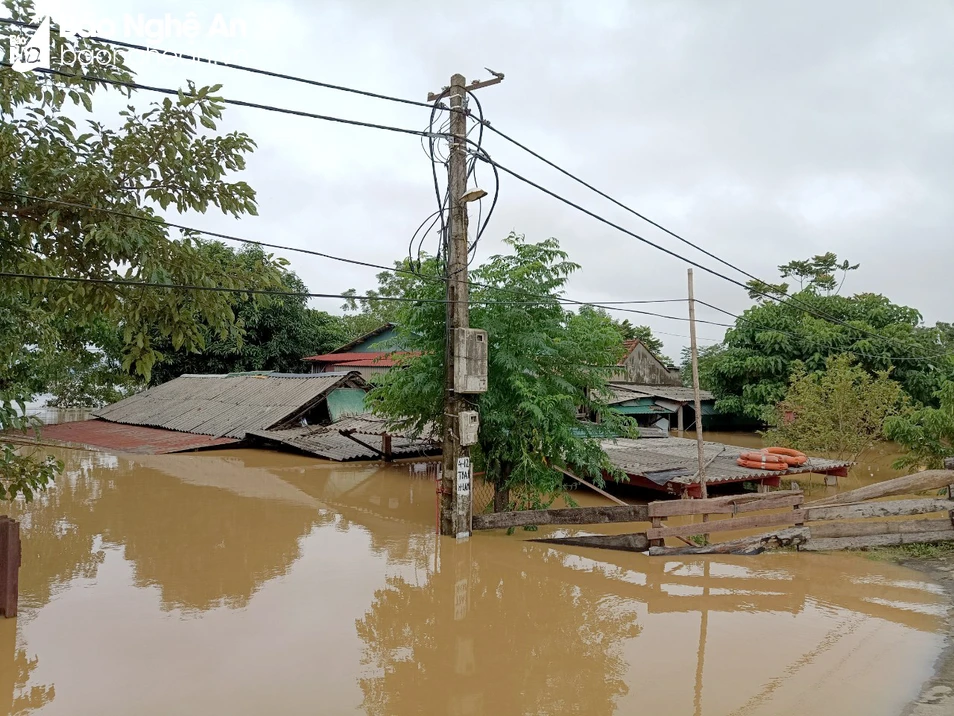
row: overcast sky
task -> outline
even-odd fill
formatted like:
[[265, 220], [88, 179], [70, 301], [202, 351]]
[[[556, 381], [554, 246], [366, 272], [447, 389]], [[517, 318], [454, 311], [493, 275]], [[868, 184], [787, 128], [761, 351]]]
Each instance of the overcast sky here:
[[[504, 83], [479, 91], [485, 114], [494, 125], [632, 207], [726, 260], [770, 281], [778, 264], [830, 250], [861, 265], [845, 286], [847, 292], [874, 291], [921, 310], [927, 322], [951, 320], [954, 198], [954, 2], [932, 0], [904, 3], [867, 0], [743, 2], [589, 0], [585, 2], [261, 1], [38, 0], [39, 12], [106, 30], [111, 37], [419, 100], [460, 72], [469, 80], [488, 78], [485, 66], [506, 74]], [[258, 191], [259, 216], [237, 220], [211, 215], [188, 216], [187, 224], [386, 264], [406, 254], [410, 234], [435, 207], [429, 162], [414, 137], [241, 108], [228, 108], [224, 129], [248, 132], [259, 145], [243, 177]], [[686, 295], [686, 265], [504, 175], [497, 210], [479, 248], [478, 259], [500, 251], [500, 239], [513, 230], [535, 240], [555, 236], [583, 269], [570, 282], [568, 296], [587, 301], [680, 298]], [[222, 84], [225, 97], [417, 129], [426, 127], [427, 110], [176, 60], [154, 60], [131, 52], [126, 58], [144, 83], [178, 87], [188, 80]], [[491, 134], [483, 145], [497, 161], [671, 250], [723, 271], [728, 270], [560, 175]], [[376, 272], [291, 253], [292, 266], [314, 293], [373, 288]], [[750, 304], [744, 290], [696, 269], [696, 297], [738, 313]], [[688, 336], [686, 323], [621, 314], [661, 332]], [[668, 354], [676, 358], [687, 338], [662, 334]], [[195, 18], [199, 36], [185, 37], [175, 24]], [[700, 336], [718, 340], [722, 329], [700, 325]], [[337, 312], [340, 301], [313, 301], [314, 306]], [[478, 183], [490, 190], [491, 174], [478, 168]], [[684, 303], [654, 309], [684, 316]], [[141, 106], [155, 98], [143, 92], [134, 101]], [[725, 320], [705, 307], [699, 317]]]

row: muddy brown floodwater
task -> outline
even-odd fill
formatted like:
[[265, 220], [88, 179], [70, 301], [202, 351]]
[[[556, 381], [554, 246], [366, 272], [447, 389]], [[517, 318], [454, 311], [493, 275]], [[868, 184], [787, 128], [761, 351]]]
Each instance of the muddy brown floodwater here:
[[944, 595], [915, 571], [850, 555], [788, 554], [736, 557], [649, 558], [639, 554], [553, 547], [521, 541], [532, 534], [480, 534], [462, 544], [434, 537], [434, 484], [399, 465], [344, 465], [273, 452], [238, 450], [191, 455], [125, 456], [61, 450], [67, 474], [35, 503], [12, 510], [24, 527], [20, 618], [0, 621], [0, 714], [116, 715], [404, 714], [588, 714], [896, 716], [917, 693], [943, 646]]

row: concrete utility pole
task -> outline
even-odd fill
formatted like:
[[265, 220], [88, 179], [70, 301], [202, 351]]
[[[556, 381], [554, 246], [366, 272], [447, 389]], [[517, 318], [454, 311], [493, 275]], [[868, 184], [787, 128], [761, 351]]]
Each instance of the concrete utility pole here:
[[469, 328], [469, 294], [467, 266], [468, 250], [468, 211], [462, 198], [466, 191], [467, 158], [466, 145], [467, 118], [463, 111], [466, 94], [465, 79], [461, 74], [451, 76], [449, 104], [451, 109], [450, 120], [451, 143], [448, 164], [449, 230], [446, 259], [447, 278], [446, 289], [447, 302], [445, 369], [445, 401], [443, 443], [443, 468], [441, 514], [441, 533], [445, 535], [468, 536], [471, 532], [470, 517], [471, 494], [469, 488], [466, 495], [458, 494], [458, 487], [471, 486], [462, 473], [458, 481], [458, 474], [469, 470], [469, 448], [460, 444], [459, 425], [459, 413], [465, 406], [465, 398], [457, 394], [454, 383], [456, 358], [454, 329]]
[[[445, 386], [443, 424], [443, 469], [441, 481], [440, 534], [465, 539], [471, 535], [472, 505], [472, 471], [469, 446], [473, 440], [462, 444], [462, 428], [461, 413], [469, 410], [465, 394], [485, 392], [486, 380], [476, 389], [464, 385], [473, 354], [461, 352], [478, 342], [485, 356], [487, 338], [463, 335], [469, 327], [468, 244], [468, 221], [467, 202], [474, 198], [467, 195], [467, 127], [466, 92], [501, 82], [503, 73], [494, 73], [494, 79], [474, 82], [467, 88], [464, 76], [455, 73], [451, 78], [450, 85], [440, 93], [427, 95], [429, 103], [449, 96], [450, 115], [448, 172], [449, 232], [446, 244], [446, 299]], [[476, 422], [476, 413], [465, 413], [465, 419], [470, 416]], [[486, 360], [482, 368], [486, 376]]]
[[693, 278], [693, 269], [688, 268], [688, 295], [690, 326], [691, 360], [694, 400], [695, 422], [697, 441], [698, 465], [698, 477], [701, 488], [701, 495], [703, 499], [707, 498], [707, 489], [705, 473], [705, 463], [703, 437], [701, 402], [699, 381], [698, 354], [696, 334], [695, 312]]

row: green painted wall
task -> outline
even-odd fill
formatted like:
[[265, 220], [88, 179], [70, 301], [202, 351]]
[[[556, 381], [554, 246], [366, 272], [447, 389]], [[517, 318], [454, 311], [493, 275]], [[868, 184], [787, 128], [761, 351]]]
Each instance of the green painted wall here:
[[374, 336], [350, 349], [346, 352], [368, 352], [389, 351], [394, 350], [398, 351], [403, 350], [403, 347], [397, 339], [396, 329], [392, 328], [379, 335]]
[[332, 422], [336, 422], [343, 417], [357, 415], [366, 412], [364, 400], [365, 390], [358, 388], [337, 388], [329, 393], [327, 400], [329, 412]]

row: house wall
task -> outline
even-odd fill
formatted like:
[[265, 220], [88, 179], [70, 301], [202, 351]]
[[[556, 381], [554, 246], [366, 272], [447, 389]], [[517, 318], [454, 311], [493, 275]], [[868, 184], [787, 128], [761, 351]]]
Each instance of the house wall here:
[[629, 354], [614, 375], [613, 380], [649, 385], [681, 385], [679, 378], [668, 371], [666, 367], [640, 343]]
[[391, 328], [378, 335], [376, 335], [357, 345], [349, 348], [347, 352], [375, 352], [380, 351], [403, 350], [403, 347], [396, 341], [397, 335], [395, 328]]

